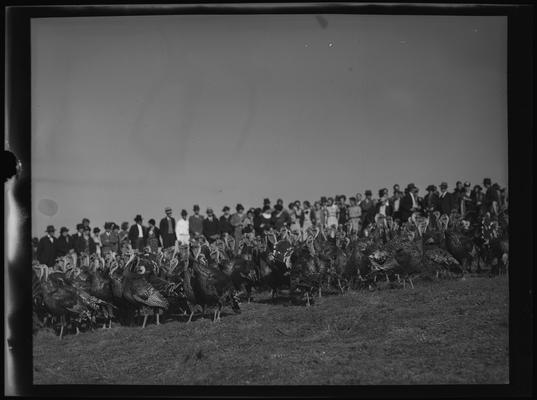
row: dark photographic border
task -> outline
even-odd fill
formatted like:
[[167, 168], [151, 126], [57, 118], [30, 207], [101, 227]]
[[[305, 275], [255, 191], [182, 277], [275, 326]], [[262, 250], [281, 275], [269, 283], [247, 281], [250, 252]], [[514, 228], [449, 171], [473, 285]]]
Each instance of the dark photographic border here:
[[[5, 45], [6, 75], [5, 102], [6, 136], [9, 140], [9, 149], [19, 159], [21, 167], [15, 179], [14, 197], [26, 218], [18, 225], [20, 242], [14, 259], [7, 261], [8, 281], [4, 284], [17, 289], [11, 301], [15, 312], [7, 318], [13, 334], [7, 339], [8, 349], [14, 356], [16, 394], [28, 396], [81, 397], [109, 396], [120, 397], [164, 396], [269, 397], [280, 396], [303, 397], [399, 397], [404, 398], [443, 397], [530, 397], [532, 393], [533, 359], [532, 303], [533, 230], [533, 132], [534, 44], [533, 40], [535, 7], [528, 4], [475, 4], [453, 3], [444, 6], [432, 3], [378, 3], [374, 4], [318, 2], [314, 3], [298, 2], [291, 3], [273, 2], [232, 2], [217, 4], [207, 2], [152, 5], [133, 4], [117, 1], [112, 5], [105, 5], [101, 2], [89, 1], [82, 7], [59, 1], [50, 6], [24, 1], [12, 1], [10, 6], [3, 8], [6, 37]], [[508, 146], [510, 217], [510, 261], [509, 278], [510, 302], [509, 311], [510, 383], [505, 385], [312, 386], [158, 386], [104, 385], [33, 385], [32, 346], [31, 253], [31, 101], [30, 18], [189, 14], [303, 14], [309, 14], [477, 15], [508, 16]]]

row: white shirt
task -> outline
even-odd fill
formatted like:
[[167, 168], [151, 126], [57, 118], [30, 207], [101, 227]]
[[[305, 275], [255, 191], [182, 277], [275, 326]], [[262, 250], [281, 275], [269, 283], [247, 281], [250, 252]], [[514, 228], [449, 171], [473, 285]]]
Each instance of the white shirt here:
[[379, 209], [379, 214], [381, 214], [385, 216], [386, 216], [386, 203], [382, 203], [382, 204]]
[[417, 204], [414, 196], [413, 193], [409, 193], [411, 197], [412, 201], [412, 206], [413, 208], [417, 208]]
[[396, 213], [399, 209], [400, 199], [398, 198], [394, 200], [394, 210]]
[[176, 226], [175, 231], [177, 236], [184, 235], [189, 235], [189, 221], [182, 218], [181, 218], [176, 222]]
[[138, 230], [138, 236], [139, 238], [143, 238], [143, 232], [142, 228], [140, 224], [137, 224]]

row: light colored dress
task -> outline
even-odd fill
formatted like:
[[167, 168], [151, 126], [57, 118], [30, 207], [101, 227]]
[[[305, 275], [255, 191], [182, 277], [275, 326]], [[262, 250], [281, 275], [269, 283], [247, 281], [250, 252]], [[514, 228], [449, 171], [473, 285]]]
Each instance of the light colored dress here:
[[155, 231], [155, 228], [150, 228], [148, 232], [148, 244], [151, 250], [151, 252], [156, 253], [158, 252], [159, 242], [158, 238]]
[[360, 232], [360, 226], [361, 208], [357, 205], [348, 208], [349, 218], [349, 226], [350, 232], [356, 233], [355, 232]]
[[310, 209], [306, 209], [308, 210], [303, 210], [303, 222], [302, 231], [305, 232], [311, 227], [312, 227], [311, 213], [314, 211]]
[[180, 245], [185, 245], [189, 244], [190, 235], [189, 232], [189, 221], [182, 218], [181, 218], [177, 221], [176, 226], [176, 236], [178, 241]]
[[338, 217], [337, 219], [338, 206], [334, 204], [326, 207], [327, 213], [327, 221], [326, 223], [327, 227], [336, 226], [337, 228], [338, 224]]

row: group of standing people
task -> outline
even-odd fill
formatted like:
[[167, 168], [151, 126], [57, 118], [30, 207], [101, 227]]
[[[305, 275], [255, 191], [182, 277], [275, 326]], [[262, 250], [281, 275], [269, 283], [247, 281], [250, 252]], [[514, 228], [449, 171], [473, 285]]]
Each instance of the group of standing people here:
[[243, 236], [264, 236], [267, 231], [288, 227], [292, 232], [304, 232], [311, 227], [338, 228], [350, 233], [360, 234], [366, 226], [374, 221], [377, 215], [389, 216], [404, 223], [415, 211], [426, 215], [436, 211], [449, 215], [453, 210], [474, 223], [486, 212], [497, 215], [507, 207], [507, 191], [486, 177], [483, 181], [484, 190], [479, 184], [471, 188], [470, 182], [457, 182], [453, 191], [449, 192], [447, 183], [441, 182], [439, 191], [435, 185], [427, 185], [425, 197], [419, 196], [419, 189], [411, 182], [402, 192], [398, 184], [394, 185], [391, 197], [387, 188], [380, 188], [377, 199], [373, 199], [371, 190], [366, 190], [363, 195], [358, 193], [347, 200], [347, 196], [322, 197], [312, 205], [309, 201], [295, 201], [284, 207], [283, 199], [278, 199], [273, 207], [269, 198], [264, 199], [262, 207], [245, 209], [242, 204], [237, 204], [233, 215], [227, 205], [222, 210], [222, 215], [218, 218], [211, 207], [206, 209], [206, 216], [200, 214], [200, 207], [194, 204], [192, 216], [183, 208], [177, 221], [170, 206], [164, 209], [165, 215], [157, 225], [153, 218], [145, 226], [141, 215], [136, 215], [133, 226], [124, 221], [120, 226], [113, 222], [106, 222], [102, 234], [97, 226], [91, 231], [89, 219], [85, 218], [76, 227], [76, 234], [70, 235], [67, 227], [60, 228], [60, 236], [56, 239], [54, 226], [47, 226], [45, 237], [33, 239], [34, 257], [41, 263], [52, 266], [57, 258], [72, 252], [91, 254], [96, 253], [104, 255], [110, 252], [121, 252], [123, 245], [127, 243], [140, 252], [148, 245], [155, 253], [159, 247], [166, 248], [176, 245], [188, 246], [191, 238], [205, 237], [209, 243], [227, 236], [234, 237], [237, 248]]

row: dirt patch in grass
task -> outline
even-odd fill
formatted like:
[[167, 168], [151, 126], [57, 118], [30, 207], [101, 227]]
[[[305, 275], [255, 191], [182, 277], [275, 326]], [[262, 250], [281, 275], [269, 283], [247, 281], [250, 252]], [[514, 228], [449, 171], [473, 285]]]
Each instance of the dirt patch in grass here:
[[[66, 336], [61, 342], [51, 331], [40, 331], [34, 338], [34, 383], [39, 384], [164, 384], [172, 385], [213, 384], [454, 384], [462, 383], [495, 384], [508, 383], [508, 282], [506, 277], [476, 278], [458, 281], [422, 282], [413, 289], [396, 289], [372, 292], [362, 291], [316, 299], [315, 306], [309, 307], [254, 302], [242, 305], [243, 314], [237, 315], [228, 312], [217, 324], [208, 319], [198, 319], [189, 324], [177, 321], [169, 321], [159, 326], [150, 324], [145, 329], [119, 326], [108, 329]], [[267, 299], [268, 295], [258, 296], [259, 300]]]

